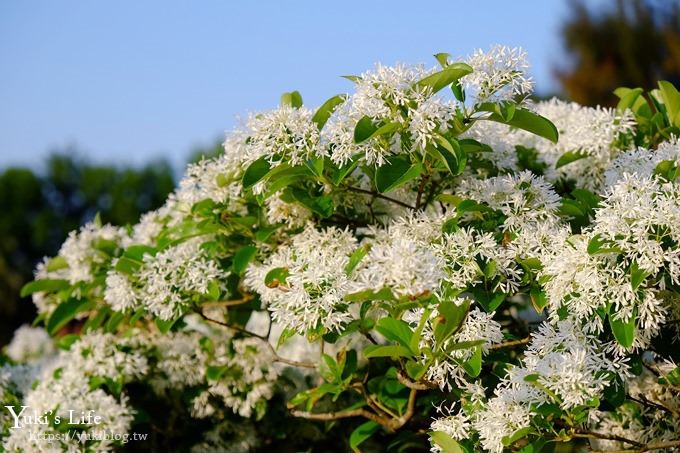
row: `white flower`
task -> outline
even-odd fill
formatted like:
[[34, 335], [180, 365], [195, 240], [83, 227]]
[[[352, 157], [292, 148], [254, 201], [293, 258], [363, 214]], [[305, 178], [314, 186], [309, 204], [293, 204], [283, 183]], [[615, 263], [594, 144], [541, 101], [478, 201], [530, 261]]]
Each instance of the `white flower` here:
[[[440, 406], [436, 408], [438, 413], [442, 415], [431, 423], [430, 430], [443, 432], [450, 436], [456, 440], [463, 440], [469, 437], [470, 422], [468, 416], [463, 412], [453, 413], [453, 406], [449, 407], [444, 407]], [[431, 449], [432, 452], [437, 453], [442, 451], [441, 447], [434, 445]]]
[[52, 340], [44, 329], [27, 325], [23, 325], [16, 330], [10, 343], [6, 349], [6, 355], [16, 362], [32, 362], [43, 358], [54, 352], [54, 346]]
[[133, 286], [128, 278], [123, 274], [112, 269], [108, 271], [105, 284], [104, 299], [115, 311], [124, 312], [137, 308], [140, 304], [140, 296]]
[[677, 137], [671, 140], [660, 144], [657, 150], [649, 150], [642, 148], [627, 151], [617, 157], [611, 164], [605, 173], [605, 178], [606, 186], [611, 186], [621, 180], [625, 174], [636, 175], [639, 177], [651, 177], [659, 164], [664, 161], [669, 161], [677, 166], [680, 161], [680, 141]]
[[[481, 347], [483, 355], [488, 353], [491, 345], [499, 343], [503, 340], [500, 324], [493, 319], [494, 313], [485, 313], [476, 308], [471, 308], [459, 330], [440, 347], [444, 351], [451, 345], [463, 342], [482, 341]], [[451, 389], [454, 383], [459, 386], [464, 384], [464, 371], [459, 364], [470, 358], [475, 350], [472, 348], [454, 350], [437, 359], [428, 369], [426, 376], [427, 380], [435, 383], [442, 389]], [[438, 310], [432, 310], [421, 333], [420, 348], [436, 349], [436, 343], [434, 333], [434, 323], [439, 315]], [[404, 316], [404, 320], [414, 326], [419, 325], [425, 313], [423, 309], [416, 309], [408, 312]], [[463, 299], [454, 299], [453, 302], [460, 305], [469, 300]], [[424, 362], [428, 360], [427, 356], [423, 358]]]
[[529, 67], [526, 52], [519, 48], [512, 48], [500, 45], [495, 45], [487, 53], [478, 48], [466, 61], [473, 69], [472, 73], [460, 79], [465, 89], [473, 94], [477, 103], [511, 100], [517, 97], [525, 97], [532, 93], [533, 85], [532, 80], [524, 74]]
[[66, 279], [72, 284], [82, 281], [89, 281], [93, 279], [93, 268], [106, 263], [106, 254], [97, 249], [97, 247], [111, 247], [115, 249], [127, 235], [124, 229], [108, 225], [99, 226], [92, 222], [84, 225], [78, 232], [72, 231], [59, 250], [58, 257], [64, 260], [65, 264], [57, 269], [49, 270], [46, 262], [39, 264], [36, 273], [36, 279]]
[[[350, 290], [350, 281], [345, 269], [349, 261], [349, 256], [357, 249], [357, 240], [346, 230], [342, 230], [332, 227], [325, 230], [316, 230], [310, 223], [303, 232], [293, 237], [291, 243], [280, 246], [273, 255], [269, 257], [263, 265], [251, 265], [247, 270], [245, 282], [249, 288], [258, 292], [272, 314], [274, 319], [304, 335], [307, 330], [322, 326], [327, 329], [336, 331], [353, 318], [344, 307], [345, 303], [343, 298]], [[286, 275], [284, 281], [279, 280], [275, 284], [267, 286], [264, 281], [268, 273], [276, 269], [281, 269]]]
[[307, 159], [313, 157], [318, 150], [319, 132], [317, 125], [312, 121], [313, 112], [305, 107], [295, 108], [288, 106], [282, 106], [273, 110], [256, 114], [249, 117], [244, 130], [235, 135], [240, 139], [245, 141], [236, 148], [244, 164], [248, 164], [264, 156], [270, 164], [274, 166], [278, 165], [284, 158], [293, 165], [300, 165]]
[[357, 291], [367, 289], [378, 290], [388, 286], [396, 296], [418, 296], [427, 292], [433, 292], [437, 290], [444, 275], [444, 260], [435, 254], [430, 244], [437, 236], [441, 236], [441, 219], [435, 221], [425, 218], [412, 217], [399, 220], [383, 229], [371, 229], [371, 238], [364, 243], [371, 248], [357, 270], [354, 284]]
[[541, 177], [535, 175], [528, 171], [524, 171], [513, 175], [493, 177], [483, 180], [463, 180], [458, 191], [460, 195], [485, 204], [496, 210], [500, 211], [507, 216], [504, 226], [506, 230], [521, 230], [529, 226], [548, 220], [554, 220], [560, 204], [560, 198], [555, 192], [552, 186]]
[[312, 212], [307, 208], [298, 203], [289, 203], [282, 200], [280, 192], [270, 196], [265, 202], [267, 209], [267, 217], [270, 223], [284, 223], [293, 228], [303, 226], [312, 218]]
[[[538, 151], [540, 160], [547, 164], [546, 176], [552, 181], [563, 177], [576, 180], [578, 186], [588, 189], [598, 189], [603, 183], [605, 170], [621, 151], [613, 145], [619, 137], [632, 132], [634, 124], [630, 110], [622, 113], [612, 109], [585, 107], [575, 103], [569, 103], [555, 98], [550, 100], [536, 103], [533, 107], [536, 112], [552, 121], [559, 132], [559, 141], [555, 143], [524, 131], [516, 131], [516, 143]], [[566, 152], [577, 152], [588, 156], [555, 169], [557, 162]]]
[[201, 238], [196, 238], [168, 248], [152, 256], [148, 254], [144, 256], [144, 263], [138, 273], [139, 285], [138, 295], [142, 298], [142, 304], [153, 314], [164, 320], [169, 320], [180, 315], [186, 306], [186, 297], [192, 293], [207, 294], [210, 282], [226, 277], [226, 273], [221, 269], [216, 261], [208, 258], [201, 247]]

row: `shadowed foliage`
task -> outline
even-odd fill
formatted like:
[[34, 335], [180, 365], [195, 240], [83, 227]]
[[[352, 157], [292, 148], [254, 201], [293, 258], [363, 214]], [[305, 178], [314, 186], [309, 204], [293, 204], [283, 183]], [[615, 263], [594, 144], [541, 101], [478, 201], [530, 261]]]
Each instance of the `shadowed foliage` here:
[[617, 99], [612, 93], [618, 86], [639, 87], [649, 90], [656, 87], [656, 80], [667, 80], [678, 86], [680, 82], [680, 2], [676, 0], [655, 1], [651, 0], [617, 0], [603, 10], [589, 8], [586, 2], [572, 1], [572, 15], [565, 23], [562, 30], [564, 46], [568, 56], [568, 64], [557, 67], [556, 74], [564, 89], [567, 98], [585, 105], [616, 105]]
[[20, 324], [31, 321], [36, 315], [30, 298], [24, 299], [19, 298], [19, 289], [31, 279], [35, 265], [45, 256], [54, 255], [70, 231], [76, 229], [83, 223], [90, 220], [99, 212], [103, 222], [119, 225], [135, 223], [142, 213], [160, 206], [174, 186], [172, 168], [165, 162], [154, 162], [140, 168], [91, 164], [84, 160], [70, 155], [52, 155], [43, 173], [38, 173], [26, 168], [9, 168], [0, 173], [0, 302], [0, 345], [8, 342], [14, 329]]

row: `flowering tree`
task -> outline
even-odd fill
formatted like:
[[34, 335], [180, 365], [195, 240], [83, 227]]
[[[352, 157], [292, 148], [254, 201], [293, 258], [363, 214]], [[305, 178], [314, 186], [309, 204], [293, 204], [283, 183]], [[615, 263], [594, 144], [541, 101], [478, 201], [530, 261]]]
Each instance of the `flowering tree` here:
[[[304, 107], [299, 92], [284, 93], [279, 109], [251, 115], [242, 127], [227, 136], [222, 156], [191, 165], [164, 207], [145, 215], [137, 226], [119, 227], [92, 222], [69, 236], [56, 257], [44, 260], [23, 292], [32, 295], [45, 329], [25, 327], [17, 331], [0, 372], [0, 391], [6, 406], [28, 408], [44, 418], [44, 423], [19, 422], [11, 411], [0, 418], [3, 447], [10, 451], [106, 450], [123, 445], [131, 432], [162, 431], [189, 450], [240, 451], [324, 442], [324, 448], [404, 451], [412, 449], [453, 452], [517, 450], [530, 453], [564, 442], [600, 450], [651, 451], [680, 447], [680, 368], [676, 368], [680, 299], [680, 142], [680, 93], [666, 81], [650, 94], [638, 89], [618, 89], [619, 109], [588, 108], [558, 100], [532, 103], [525, 53], [498, 45], [454, 64], [445, 53], [436, 55], [439, 67], [379, 65], [352, 80], [354, 94], [333, 96], [315, 111]], [[75, 428], [61, 422], [74, 411], [100, 415], [99, 424], [80, 420], [77, 438], [67, 436]]]

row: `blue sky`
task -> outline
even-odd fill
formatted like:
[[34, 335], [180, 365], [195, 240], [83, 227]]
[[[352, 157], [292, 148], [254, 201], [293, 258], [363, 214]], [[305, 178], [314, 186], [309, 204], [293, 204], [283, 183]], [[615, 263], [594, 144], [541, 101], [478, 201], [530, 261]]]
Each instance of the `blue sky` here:
[[550, 69], [562, 59], [559, 28], [568, 10], [566, 0], [523, 1], [491, 0], [461, 1], [254, 1], [250, 2], [141, 0], [94, 1], [4, 0], [0, 6], [0, 168], [18, 164], [39, 168], [50, 151], [74, 146], [92, 161], [140, 164], [161, 156], [180, 166], [193, 147], [210, 144], [236, 125], [238, 116], [277, 105], [281, 92], [299, 89], [307, 105], [317, 105], [332, 95], [351, 90], [350, 82], [337, 76], [360, 73], [377, 62], [433, 63], [432, 54], [444, 51], [463, 57], [477, 47], [487, 48], [496, 42], [527, 49], [539, 93], [556, 88]]

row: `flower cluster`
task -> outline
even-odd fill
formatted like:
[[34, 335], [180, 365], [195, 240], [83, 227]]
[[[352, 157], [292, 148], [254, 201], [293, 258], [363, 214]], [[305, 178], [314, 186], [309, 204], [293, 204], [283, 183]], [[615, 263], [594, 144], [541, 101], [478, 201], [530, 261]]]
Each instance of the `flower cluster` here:
[[[637, 448], [643, 451], [680, 448], [678, 341], [680, 337], [680, 162], [678, 93], [666, 84], [652, 95], [660, 107], [652, 123], [630, 98], [641, 94], [629, 89], [621, 109], [592, 108], [558, 100], [528, 102], [532, 84], [524, 51], [498, 46], [457, 63], [438, 53], [439, 68], [416, 65], [377, 66], [352, 79], [354, 93], [332, 97], [316, 110], [303, 105], [299, 92], [284, 93], [281, 107], [252, 115], [225, 138], [223, 154], [191, 165], [166, 204], [131, 226], [117, 227], [95, 221], [72, 233], [54, 258], [44, 260], [23, 293], [32, 295], [45, 329], [21, 327], [0, 360], [0, 397], [12, 404], [30, 406], [49, 422], [22, 430], [11, 430], [12, 417], [0, 415], [0, 440], [7, 451], [110, 450], [122, 447], [120, 440], [89, 440], [82, 445], [60, 438], [49, 444], [38, 440], [41, 433], [61, 433], [54, 420], [70, 410], [101, 412], [103, 425], [80, 430], [125, 433], [140, 429], [167, 436], [149, 443], [149, 449], [207, 450], [310, 449], [316, 444], [358, 448], [431, 449], [435, 451], [539, 451], [546, 442], [605, 449]], [[169, 412], [161, 421], [148, 419], [149, 412]], [[331, 421], [322, 432], [316, 423]]]

